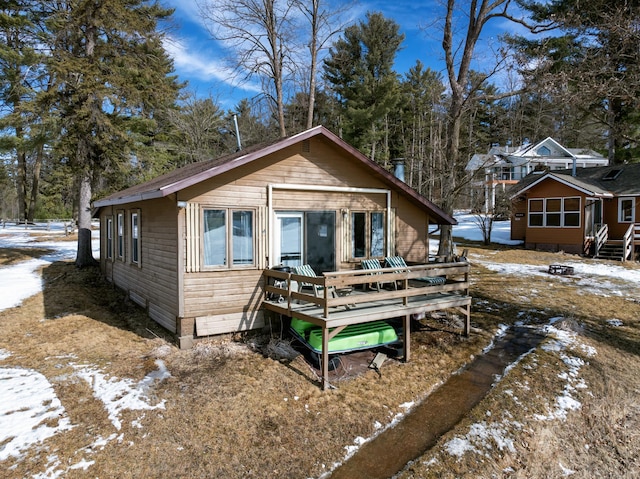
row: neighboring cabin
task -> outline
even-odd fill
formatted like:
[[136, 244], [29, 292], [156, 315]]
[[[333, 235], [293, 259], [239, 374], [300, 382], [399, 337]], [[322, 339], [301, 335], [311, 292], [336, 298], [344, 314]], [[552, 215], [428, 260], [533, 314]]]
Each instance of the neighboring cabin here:
[[192, 164], [145, 183], [114, 194], [95, 202], [96, 212], [101, 224], [101, 268], [108, 280], [128, 293], [132, 300], [147, 310], [150, 317], [175, 334], [181, 347], [190, 347], [194, 339], [210, 335], [255, 329], [264, 326], [264, 316], [261, 306], [264, 286], [263, 269], [281, 265], [310, 264], [318, 273], [358, 268], [362, 259], [401, 255], [409, 262], [428, 263], [428, 224], [455, 224], [455, 220], [396, 177], [373, 162], [323, 127], [317, 127], [265, 146], [248, 148], [219, 159]]
[[516, 184], [536, 169], [549, 170], [559, 170], [577, 168], [586, 168], [604, 166], [608, 166], [608, 160], [593, 150], [581, 148], [567, 148], [549, 136], [540, 142], [517, 147], [501, 146], [494, 146], [485, 154], [474, 154], [466, 166], [466, 170], [474, 175], [476, 179], [473, 184], [474, 189], [483, 199], [478, 202], [484, 204], [485, 213], [494, 210], [496, 203], [496, 189], [501, 188], [503, 192], [508, 187]]
[[592, 168], [534, 172], [521, 181], [510, 193], [513, 207], [511, 222], [511, 239], [524, 241], [526, 248], [605, 256], [605, 252], [618, 259], [631, 259], [634, 249], [640, 248], [640, 163]]

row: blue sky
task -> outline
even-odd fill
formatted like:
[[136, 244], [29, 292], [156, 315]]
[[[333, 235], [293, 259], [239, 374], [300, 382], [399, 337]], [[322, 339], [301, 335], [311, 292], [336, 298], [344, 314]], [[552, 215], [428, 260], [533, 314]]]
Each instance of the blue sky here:
[[[233, 108], [241, 98], [253, 98], [261, 92], [257, 83], [239, 83], [225, 63], [224, 51], [211, 37], [206, 28], [205, 22], [200, 14], [198, 6], [203, 0], [163, 0], [164, 5], [175, 8], [174, 20], [175, 26], [169, 33], [169, 38], [166, 47], [173, 59], [176, 72], [181, 80], [189, 82], [189, 88], [199, 96], [211, 96], [227, 109]], [[416, 1], [401, 0], [389, 1], [374, 0], [355, 3], [348, 11], [343, 21], [364, 19], [367, 11], [378, 11], [399, 24], [405, 40], [397, 57], [395, 67], [396, 71], [402, 74], [409, 70], [419, 60], [428, 67], [440, 72], [445, 76], [444, 54], [441, 47], [444, 12], [443, 2], [438, 0]], [[496, 19], [491, 22], [477, 48], [479, 64], [482, 64], [482, 57], [489, 58], [491, 49], [498, 47], [498, 35], [507, 31], [514, 31], [515, 25], [502, 19]]]

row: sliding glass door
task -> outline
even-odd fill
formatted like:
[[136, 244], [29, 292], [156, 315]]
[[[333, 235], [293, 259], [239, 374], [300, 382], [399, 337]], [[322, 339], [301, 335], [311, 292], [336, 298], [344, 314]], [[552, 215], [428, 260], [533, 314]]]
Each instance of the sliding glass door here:
[[308, 211], [306, 212], [275, 212], [274, 248], [275, 260], [274, 265], [283, 265], [292, 267], [304, 264], [309, 264], [319, 274], [326, 271], [334, 271], [336, 267], [335, 260], [335, 211]]

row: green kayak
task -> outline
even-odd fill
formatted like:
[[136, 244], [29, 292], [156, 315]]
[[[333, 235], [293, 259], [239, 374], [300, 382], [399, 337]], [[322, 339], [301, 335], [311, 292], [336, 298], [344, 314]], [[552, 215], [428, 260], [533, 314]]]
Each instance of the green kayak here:
[[[371, 322], [353, 325], [349, 325], [329, 341], [329, 353], [339, 353], [382, 346], [398, 341], [398, 337], [394, 328], [385, 321], [375, 321]], [[322, 348], [322, 329], [318, 326], [294, 317], [291, 321], [291, 330], [311, 349], [316, 352], [320, 353]]]

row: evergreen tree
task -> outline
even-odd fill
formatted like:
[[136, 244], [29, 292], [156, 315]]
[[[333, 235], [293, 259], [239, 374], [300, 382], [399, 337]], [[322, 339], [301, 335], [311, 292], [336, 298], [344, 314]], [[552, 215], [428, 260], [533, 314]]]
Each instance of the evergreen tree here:
[[176, 136], [174, 140], [179, 157], [177, 166], [218, 157], [231, 151], [229, 143], [226, 138], [233, 129], [233, 125], [228, 123], [224, 112], [212, 98], [199, 99], [190, 94], [182, 103], [180, 108], [169, 111], [168, 117]]
[[[227, 115], [227, 123], [230, 124], [234, 121], [232, 116], [235, 116], [238, 126], [241, 148], [247, 147], [276, 139], [279, 136], [276, 134], [278, 130], [274, 119], [270, 124], [268, 117], [259, 111], [255, 111], [255, 105], [252, 105], [248, 100], [244, 99], [236, 106], [234, 110]], [[235, 147], [237, 143], [237, 138], [232, 145], [229, 145], [230, 151], [234, 151], [230, 147]]]
[[23, 221], [33, 221], [38, 185], [39, 173], [44, 154], [43, 146], [46, 126], [42, 112], [38, 109], [35, 100], [42, 81], [46, 82], [46, 76], [40, 67], [42, 56], [39, 50], [37, 23], [42, 17], [38, 7], [39, 2], [24, 0], [0, 1], [0, 103], [3, 107], [0, 119], [0, 150], [10, 153], [15, 159], [15, 175], [18, 209], [18, 220]]
[[619, 0], [594, 0], [586, 3], [576, 0], [555, 0], [548, 2], [531, 2], [524, 4], [538, 24], [533, 30], [553, 33], [538, 39], [515, 37], [510, 40], [519, 48], [522, 72], [532, 88], [550, 95], [584, 112], [583, 119], [588, 115], [606, 128], [608, 141], [609, 159], [613, 164], [629, 160], [638, 155], [640, 135], [640, 116], [638, 112], [640, 105], [640, 31], [637, 24], [640, 20], [640, 2]]
[[118, 176], [121, 171], [128, 172], [136, 157], [136, 145], [130, 133], [145, 126], [152, 131], [154, 123], [153, 112], [175, 102], [178, 88], [174, 77], [170, 76], [172, 65], [161, 45], [162, 36], [157, 29], [158, 22], [168, 17], [172, 11], [163, 8], [156, 2], [137, 0], [70, 0], [66, 2], [46, 2], [50, 10], [47, 23], [48, 40], [51, 51], [47, 65], [53, 78], [54, 88], [48, 98], [49, 104], [58, 112], [60, 120], [60, 137], [56, 145], [56, 154], [74, 170], [78, 191], [78, 248], [76, 263], [80, 268], [94, 263], [91, 251], [90, 210], [93, 188], [104, 175]]
[[343, 135], [346, 140], [357, 148], [369, 155], [372, 160], [388, 160], [388, 152], [386, 158], [376, 158], [376, 150], [380, 146], [388, 133], [386, 121], [388, 115], [398, 104], [400, 97], [398, 74], [392, 69], [395, 57], [405, 36], [399, 33], [399, 26], [392, 20], [387, 19], [380, 13], [368, 12], [366, 16], [366, 21], [347, 28], [342, 38], [338, 39], [330, 49], [328, 58], [325, 59], [324, 68], [325, 76], [341, 102], [343, 110]]
[[406, 74], [402, 82], [401, 117], [396, 120], [398, 124], [395, 135], [394, 143], [396, 144], [397, 156], [405, 158], [407, 175], [405, 180], [418, 191], [432, 199], [435, 191], [435, 180], [439, 177], [442, 167], [441, 130], [440, 125], [443, 120], [441, 114], [445, 88], [441, 74], [425, 67], [419, 60]]

